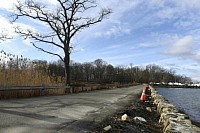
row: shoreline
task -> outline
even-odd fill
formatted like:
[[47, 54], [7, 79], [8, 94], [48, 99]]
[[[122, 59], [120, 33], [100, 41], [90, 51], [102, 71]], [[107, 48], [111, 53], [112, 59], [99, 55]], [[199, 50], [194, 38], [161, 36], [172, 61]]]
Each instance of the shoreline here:
[[191, 119], [192, 124], [198, 127], [199, 129], [200, 127], [200, 122], [192, 120]]
[[[175, 108], [179, 111], [177, 112], [184, 114], [188, 117], [192, 124], [200, 128], [200, 121], [192, 120], [189, 115], [190, 114], [187, 114], [183, 109], [177, 108], [174, 104]], [[164, 100], [166, 100], [168, 103], [174, 105], [168, 101], [168, 100], [164, 98], [164, 96], [163, 96], [157, 92], [158, 94], [162, 96]], [[165, 87], [167, 88], [162, 88], [164, 89], [177, 88], [175, 87]], [[200, 89], [200, 88], [181, 88], [184, 89]], [[156, 88], [157, 90], [158, 86], [154, 87], [154, 86], [152, 87], [156, 90], [155, 91], [157, 91]], [[176, 87], [179, 88], [181, 87]], [[164, 87], [164, 86], [163, 85], [163, 87]]]
[[183, 86], [173, 85], [175, 86], [169, 85], [152, 85], [152, 87], [157, 88], [177, 88], [190, 89], [200, 89], [200, 86]]
[[187, 113], [186, 113], [182, 110], [178, 109], [179, 112], [187, 115], [191, 121], [192, 124], [200, 128], [200, 122], [198, 121], [197, 121], [190, 119], [190, 118]]
[[[123, 110], [119, 110], [113, 115], [105, 119], [99, 124], [94, 128], [93, 132], [98, 133], [106, 132], [107, 133], [115, 133], [113, 132], [124, 133], [130, 132], [139, 133], [159, 133], [175, 131], [180, 132], [184, 131], [195, 132], [200, 133], [200, 122], [194, 121], [190, 119], [189, 118], [183, 111], [179, 110], [178, 110], [171, 104], [164, 100], [164, 98], [160, 94], [159, 98], [163, 99], [161, 101], [166, 103], [163, 103], [169, 105], [170, 105], [171, 109], [175, 111], [176, 112], [171, 111], [166, 108], [168, 107], [159, 107], [155, 102], [156, 100], [160, 101], [153, 96], [155, 92], [152, 91], [152, 97], [151, 102], [147, 104], [147, 103], [143, 102], [139, 99], [141, 94], [137, 94]], [[134, 118], [139, 116], [143, 118], [147, 121], [145, 122], [139, 122], [134, 120]], [[122, 116], [126, 114], [128, 116], [126, 120], [122, 122]], [[175, 117], [172, 117], [172, 118], [167, 115], [165, 116], [165, 113], [168, 114], [166, 112], [170, 113], [170, 114], [174, 114]], [[151, 111], [147, 111], [147, 107], [151, 107]], [[172, 119], [175, 124], [175, 125], [171, 124], [170, 122]], [[108, 131], [103, 129], [108, 128]]]
[[[166, 100], [165, 99], [162, 95], [158, 94], [155, 88], [151, 87], [150, 87], [152, 92], [151, 95], [153, 99], [154, 103], [157, 107], [157, 111], [159, 112], [161, 117], [160, 116], [159, 123], [162, 123], [164, 126], [163, 131], [164, 133], [171, 132], [185, 132], [185, 131], [193, 133], [193, 132], [196, 133], [196, 132], [198, 133], [200, 132], [199, 123], [197, 122], [192, 121], [184, 112], [177, 109], [174, 105], [170, 103]], [[194, 123], [196, 124], [193, 124]]]
[[[159, 120], [160, 116], [157, 112], [157, 111], [154, 105], [152, 104], [147, 104], [141, 101], [140, 100], [140, 95], [142, 94], [137, 94], [134, 99], [131, 100], [129, 105], [128, 105], [122, 110], [117, 111], [114, 115], [107, 118], [100, 123], [93, 131], [96, 133], [100, 133], [104, 132], [109, 133], [114, 133], [116, 132], [121, 133], [121, 132], [125, 133], [129, 132], [130, 133], [134, 132], [135, 133], [162, 133], [163, 128], [163, 124], [159, 124]], [[134, 117], [140, 117], [144, 118], [147, 122], [139, 122], [134, 120]], [[121, 119], [122, 115], [125, 115], [123, 114], [127, 114], [128, 117], [127, 120], [123, 121]], [[111, 128], [110, 130], [106, 131], [105, 132], [104, 128], [107, 127], [110, 126]], [[150, 107], [151, 109], [151, 111], [149, 111], [145, 108]]]

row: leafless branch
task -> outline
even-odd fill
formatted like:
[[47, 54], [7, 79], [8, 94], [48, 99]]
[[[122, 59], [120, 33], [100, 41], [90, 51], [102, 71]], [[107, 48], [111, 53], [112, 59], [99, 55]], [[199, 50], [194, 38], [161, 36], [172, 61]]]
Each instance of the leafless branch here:
[[13, 39], [13, 37], [9, 37], [8, 34], [6, 34], [2, 32], [0, 35], [0, 41], [6, 41], [8, 39]]
[[45, 50], [44, 49], [37, 46], [33, 43], [31, 42], [34, 47], [46, 53], [57, 56], [64, 62], [64, 59], [58, 54]]

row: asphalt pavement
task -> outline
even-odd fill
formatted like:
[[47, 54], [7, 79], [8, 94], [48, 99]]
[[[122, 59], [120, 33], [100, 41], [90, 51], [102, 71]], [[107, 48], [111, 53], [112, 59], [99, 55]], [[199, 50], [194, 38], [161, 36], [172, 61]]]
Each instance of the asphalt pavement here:
[[73, 132], [71, 133], [89, 132], [104, 119], [120, 110], [128, 104], [135, 96], [137, 94], [141, 92], [143, 85], [130, 87], [114, 89], [93, 91], [82, 93], [53, 96], [38, 97], [22, 99], [0, 100], [0, 133], [64, 133]]

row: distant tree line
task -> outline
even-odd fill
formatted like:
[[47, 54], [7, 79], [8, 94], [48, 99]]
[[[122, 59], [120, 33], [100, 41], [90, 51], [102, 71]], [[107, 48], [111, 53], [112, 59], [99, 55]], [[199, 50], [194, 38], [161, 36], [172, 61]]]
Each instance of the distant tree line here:
[[[166, 69], [160, 66], [156, 65], [149, 65], [145, 67], [135, 66], [132, 63], [128, 66], [114, 66], [108, 63], [101, 59], [96, 60], [92, 62], [79, 63], [72, 61], [70, 62], [71, 78], [72, 84], [86, 83], [95, 83], [102, 84], [118, 83], [122, 84], [127, 83], [140, 83], [159, 82], [159, 83], [163, 82], [167, 83], [168, 82], [181, 82], [179, 83], [191, 82], [190, 78], [185, 76], [175, 75], [175, 71]], [[52, 62], [48, 62], [44, 60], [32, 60], [25, 58], [21, 55], [20, 56], [9, 54], [1, 50], [0, 59], [0, 86], [25, 86], [58, 85], [65, 85], [65, 72], [64, 63], [60, 60]]]
[[133, 64], [126, 66], [120, 65], [122, 66], [114, 66], [110, 64], [109, 64], [101, 59], [97, 59], [96, 61], [83, 63], [71, 62], [70, 66], [72, 75], [71, 80], [75, 82], [85, 82], [106, 83], [110, 83], [117, 82], [122, 84], [125, 83], [146, 83], [155, 82], [160, 83], [164, 82], [167, 83], [172, 82], [189, 83], [192, 81], [191, 78], [185, 76], [177, 75], [173, 69], [169, 70], [157, 65], [152, 64], [145, 67], [135, 66], [133, 66]]

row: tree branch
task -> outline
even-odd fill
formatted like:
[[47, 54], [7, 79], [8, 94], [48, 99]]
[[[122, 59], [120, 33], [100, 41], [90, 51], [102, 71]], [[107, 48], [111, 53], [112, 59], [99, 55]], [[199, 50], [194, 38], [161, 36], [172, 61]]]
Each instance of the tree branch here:
[[52, 13], [45, 13], [45, 6], [40, 5], [30, 0], [29, 0], [25, 3], [27, 3], [27, 7], [22, 4], [23, 3], [18, 2], [18, 5], [16, 5], [16, 9], [17, 8], [19, 12], [18, 14], [14, 14], [15, 18], [13, 20], [14, 23], [19, 17], [23, 17], [23, 16], [34, 19], [47, 23], [50, 27], [57, 35], [58, 38], [63, 44], [64, 42], [61, 36], [62, 36], [64, 35], [59, 33], [62, 32], [58, 29], [61, 29], [57, 24], [55, 20], [54, 14], [53, 16]]
[[13, 38], [8, 36], [7, 34], [1, 33], [0, 36], [0, 41], [6, 41], [8, 39], [13, 39]]
[[91, 25], [95, 24], [96, 23], [101, 22], [104, 18], [105, 17], [112, 12], [111, 11], [110, 9], [102, 9], [102, 10], [99, 17], [97, 18], [88, 18], [87, 22], [82, 24], [83, 25], [74, 26], [74, 29], [71, 31], [72, 33], [70, 37], [71, 38], [80, 30], [90, 26]]
[[31, 42], [34, 47], [44, 52], [52, 55], [57, 56], [64, 62], [64, 59], [58, 54], [51, 52], [48, 51], [43, 49], [44, 48], [41, 48], [37, 46], [32, 42]]
[[[25, 32], [18, 27], [15, 27], [15, 32], [19, 34], [23, 37], [25, 38], [23, 39], [31, 38], [35, 40], [40, 42], [52, 44], [62, 49], [64, 49], [64, 47], [56, 43], [55, 42], [53, 38], [55, 35], [49, 35], [43, 36], [38, 34], [38, 33], [34, 35], [34, 34], [31, 30], [27, 30], [27, 32]], [[51, 40], [48, 39], [50, 36]]]

